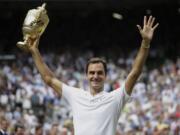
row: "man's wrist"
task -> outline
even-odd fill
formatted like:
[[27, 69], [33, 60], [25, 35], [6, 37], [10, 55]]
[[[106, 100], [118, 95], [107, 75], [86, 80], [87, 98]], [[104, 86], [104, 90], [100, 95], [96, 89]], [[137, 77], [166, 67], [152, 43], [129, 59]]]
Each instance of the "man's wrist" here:
[[31, 49], [30, 52], [32, 55], [37, 53], [38, 51], [38, 49], [36, 47], [35, 49]]
[[147, 49], [151, 48], [150, 47], [150, 41], [144, 40], [142, 40], [142, 42], [141, 47]]

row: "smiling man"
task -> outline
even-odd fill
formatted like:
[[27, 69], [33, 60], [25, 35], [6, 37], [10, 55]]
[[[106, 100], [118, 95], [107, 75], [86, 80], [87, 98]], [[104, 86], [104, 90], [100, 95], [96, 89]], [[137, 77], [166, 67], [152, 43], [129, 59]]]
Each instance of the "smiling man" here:
[[145, 61], [148, 55], [151, 39], [152, 41], [154, 31], [157, 27], [158, 23], [154, 25], [155, 18], [151, 16], [148, 19], [145, 15], [144, 19], [143, 28], [139, 25], [137, 25], [142, 38], [141, 46], [135, 59], [132, 69], [126, 79], [124, 83], [120, 88], [109, 93], [104, 91], [104, 84], [106, 77], [107, 73], [106, 63], [103, 59], [99, 58], [93, 58], [88, 61], [86, 68], [86, 72], [87, 78], [89, 82], [90, 90], [89, 92], [78, 88], [71, 87], [58, 80], [52, 72], [43, 61], [38, 48], [39, 40], [38, 36], [36, 39], [28, 39], [29, 44], [28, 45], [29, 52], [31, 53], [34, 60], [36, 66], [40, 73], [42, 78], [45, 82], [47, 84], [55, 90], [58, 94], [66, 99], [69, 103], [72, 108], [74, 128], [75, 135], [115, 135], [116, 128], [120, 114], [126, 102], [127, 102], [135, 84], [142, 71]]
[[89, 82], [90, 88], [91, 91], [90, 91], [92, 95], [95, 95], [103, 90], [104, 84], [106, 78], [106, 74], [107, 70], [106, 64], [104, 60], [99, 58], [93, 58], [87, 63], [86, 70], [87, 78]]

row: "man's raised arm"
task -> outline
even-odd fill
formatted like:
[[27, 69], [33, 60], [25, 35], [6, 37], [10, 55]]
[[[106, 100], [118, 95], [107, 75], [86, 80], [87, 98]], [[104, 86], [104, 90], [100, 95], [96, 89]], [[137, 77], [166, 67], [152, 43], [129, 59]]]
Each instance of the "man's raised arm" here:
[[62, 82], [58, 80], [52, 72], [48, 67], [43, 60], [38, 48], [39, 42], [39, 37], [38, 37], [34, 39], [29, 39], [29, 43], [28, 48], [30, 53], [31, 53], [36, 66], [41, 75], [42, 79], [46, 82], [45, 83], [51, 87], [61, 96], [62, 92]]
[[126, 80], [125, 84], [125, 88], [128, 94], [130, 95], [135, 84], [142, 71], [144, 64], [147, 58], [150, 46], [150, 43], [153, 37], [154, 30], [156, 29], [159, 24], [158, 23], [154, 25], [155, 18], [151, 16], [147, 19], [146, 15], [144, 18], [144, 22], [143, 27], [142, 29], [140, 25], [137, 25], [138, 28], [142, 38], [141, 46], [136, 57], [134, 62], [133, 65], [132, 69], [129, 74]]

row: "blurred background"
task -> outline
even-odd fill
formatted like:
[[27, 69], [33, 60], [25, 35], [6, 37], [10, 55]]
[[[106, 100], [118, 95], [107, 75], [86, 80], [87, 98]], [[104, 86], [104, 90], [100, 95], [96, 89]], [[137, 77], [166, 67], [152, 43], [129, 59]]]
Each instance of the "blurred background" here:
[[50, 21], [48, 26], [43, 34], [41, 38], [39, 47], [45, 61], [54, 72], [59, 79], [72, 86], [88, 89], [87, 79], [85, 79], [84, 66], [89, 58], [96, 56], [105, 58], [108, 64], [108, 75], [104, 90], [109, 92], [120, 87], [130, 70], [135, 56], [140, 46], [141, 40], [136, 24], [142, 25], [144, 15], [153, 15], [160, 24], [154, 35], [148, 59], [144, 68], [144, 71], [134, 89], [132, 96], [132, 101], [126, 105], [119, 120], [117, 131], [117, 135], [133, 135], [137, 134], [154, 135], [180, 135], [180, 37], [180, 0], [88, 0], [52, 0], [47, 1], [33, 0], [20, 1], [12, 0], [1, 0], [0, 3], [0, 120], [0, 128], [5, 129], [10, 133], [21, 134], [43, 134], [60, 135], [73, 134], [72, 114], [71, 110], [66, 101], [54, 93], [52, 89], [45, 85], [35, 67], [30, 55], [21, 51], [16, 45], [17, 41], [22, 41], [23, 37], [22, 32], [22, 25], [25, 17], [28, 10], [35, 8], [45, 2], [47, 3], [46, 7]]

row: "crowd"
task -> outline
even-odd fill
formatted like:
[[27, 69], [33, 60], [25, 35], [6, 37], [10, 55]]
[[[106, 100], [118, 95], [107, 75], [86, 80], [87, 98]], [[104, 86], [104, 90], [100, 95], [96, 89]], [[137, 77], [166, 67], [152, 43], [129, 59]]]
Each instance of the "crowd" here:
[[[5, 60], [1, 59], [0, 66], [0, 127], [5, 129], [10, 134], [20, 135], [24, 134], [28, 135], [32, 134], [55, 135], [69, 135], [73, 134], [72, 112], [66, 100], [60, 97], [49, 87], [43, 82], [33, 63], [32, 58], [27, 55], [28, 54], [16, 54], [15, 59]], [[174, 61], [167, 59], [156, 67], [151, 69], [146, 66], [134, 89], [131, 100], [124, 108], [118, 123], [117, 132], [118, 135], [180, 135], [180, 59], [178, 58]], [[88, 91], [88, 83], [85, 77], [84, 67], [88, 59], [95, 55], [90, 51], [79, 54], [75, 54], [67, 51], [60, 54], [47, 53], [42, 55], [44, 60], [55, 73], [58, 78], [67, 84], [73, 86], [83, 88]], [[119, 87], [126, 77], [131, 67], [135, 53], [131, 52], [127, 57], [118, 57], [116, 60], [104, 57], [108, 64], [108, 70], [107, 81], [105, 84], [104, 90], [109, 92]]]

